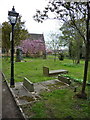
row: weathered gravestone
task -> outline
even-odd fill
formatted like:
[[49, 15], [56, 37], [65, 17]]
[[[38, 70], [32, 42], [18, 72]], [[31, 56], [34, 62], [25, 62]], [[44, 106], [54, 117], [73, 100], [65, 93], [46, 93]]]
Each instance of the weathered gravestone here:
[[47, 67], [43, 67], [43, 73], [45, 76], [49, 76], [49, 68]]
[[21, 61], [23, 58], [22, 49], [21, 48], [17, 48], [16, 53], [16, 62], [21, 62]]
[[34, 84], [25, 77], [24, 76], [23, 86], [30, 92], [34, 92]]

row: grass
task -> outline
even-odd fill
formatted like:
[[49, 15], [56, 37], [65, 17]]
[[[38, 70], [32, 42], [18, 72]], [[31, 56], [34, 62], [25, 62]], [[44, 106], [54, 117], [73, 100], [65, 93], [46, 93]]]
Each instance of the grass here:
[[[75, 93], [73, 91], [69, 86], [68, 88], [60, 89], [55, 90], [51, 92], [44, 92], [40, 94], [41, 98], [41, 100], [40, 100], [35, 103], [21, 106], [26, 116], [27, 116], [30, 118], [67, 118], [68, 120], [76, 118], [80, 119], [81, 118], [88, 118], [88, 117], [90, 113], [90, 102], [89, 100], [90, 98], [86, 100], [78, 99], [74, 97]], [[15, 62], [15, 82], [18, 82], [23, 81], [23, 78], [26, 77], [31, 81], [34, 82], [38, 82], [54, 79], [54, 77], [44, 77], [42, 68], [43, 66], [47, 66], [52, 70], [61, 69], [65, 69], [69, 71], [69, 75], [78, 79], [82, 79], [83, 78], [84, 62], [85, 61], [80, 61], [82, 62], [78, 65], [72, 63], [72, 60], [68, 59], [66, 59], [63, 61], [59, 61], [58, 59], [55, 61], [54, 61], [51, 57], [51, 56], [46, 59], [38, 58], [37, 59], [25, 58], [24, 60], [28, 62]], [[7, 80], [10, 80], [10, 58], [6, 59], [7, 58], [3, 58], [3, 65], [2, 63], [3, 72], [5, 73]], [[90, 86], [87, 86], [86, 89], [88, 92], [89, 94], [90, 92]], [[81, 88], [81, 86], [79, 83], [78, 91], [76, 92], [79, 92]], [[88, 77], [90, 77], [90, 72], [88, 72]], [[76, 84], [78, 84], [77, 82]]]
[[[71, 75], [76, 78], [81, 79], [83, 78], [84, 60], [83, 62], [82, 60], [80, 65], [76, 65], [72, 63], [72, 60], [68, 59], [63, 60], [65, 61], [59, 61], [58, 58], [55, 62], [53, 59], [49, 58], [45, 59], [39, 58], [34, 59], [28, 58], [23, 59], [28, 62], [15, 62], [14, 67], [15, 71], [14, 69], [15, 81], [18, 82], [23, 81], [23, 78], [26, 77], [29, 79], [31, 80], [29, 81], [35, 82], [39, 82], [48, 80], [53, 79], [55, 78], [53, 77], [45, 77], [43, 74], [43, 66], [47, 66], [48, 67], [52, 70], [61, 69], [65, 69], [69, 71], [69, 75]], [[7, 60], [6, 57], [4, 60], [3, 58], [3, 63], [2, 67], [8, 81], [9, 79], [10, 81], [10, 59]]]
[[59, 90], [61, 89], [58, 90], [58, 89], [51, 92], [44, 92], [41, 94], [42, 98], [41, 100], [31, 105], [26, 106], [26, 105], [21, 106], [25, 113], [30, 119], [30, 117], [33, 118], [63, 118], [61, 119], [68, 118], [70, 120], [69, 118], [71, 118], [75, 119], [75, 118], [79, 119], [84, 118], [88, 118], [89, 116], [89, 108], [88, 108], [90, 103], [89, 102], [88, 100], [84, 100], [75, 98], [73, 97], [75, 93], [70, 89], [68, 88], [64, 89]]

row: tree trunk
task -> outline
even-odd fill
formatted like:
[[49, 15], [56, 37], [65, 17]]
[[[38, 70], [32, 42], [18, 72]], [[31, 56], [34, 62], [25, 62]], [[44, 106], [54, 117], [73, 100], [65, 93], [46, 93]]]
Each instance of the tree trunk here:
[[80, 59], [78, 59], [76, 64], [80, 64]]
[[43, 59], [46, 59], [47, 58], [46, 54], [46, 50], [45, 53], [43, 55]]
[[[82, 91], [81, 90], [82, 97], [86, 97], [85, 96], [86, 95], [85, 91], [87, 78], [88, 68], [89, 57], [90, 51], [89, 52], [90, 46], [90, 27], [89, 29], [90, 25], [89, 27], [90, 22], [89, 24], [90, 20], [90, 9], [89, 2], [87, 2], [87, 11], [88, 9], [87, 21], [86, 26], [87, 24], [86, 28], [87, 26], [87, 32], [86, 39], [87, 37], [86, 50], [85, 63], [84, 72], [84, 76], [83, 80]], [[84, 96], [83, 96], [83, 95], [84, 95]]]
[[88, 67], [89, 55], [89, 46], [87, 42], [86, 53], [85, 63], [84, 70], [84, 75], [82, 88], [82, 94], [85, 94], [85, 90], [87, 77]]
[[87, 39], [86, 44], [86, 53], [85, 60], [84, 73], [83, 81], [81, 94], [77, 94], [78, 97], [81, 98], [87, 98], [87, 94], [85, 92], [86, 84], [88, 72], [88, 65], [90, 53], [89, 49], [90, 51], [90, 27], [89, 29], [90, 25], [89, 27], [90, 21], [90, 6], [88, 1], [87, 3], [87, 8], [88, 12], [87, 17], [86, 30], [87, 28], [86, 41]]
[[54, 54], [55, 58], [54, 56], [54, 61], [56, 61], [56, 51]]
[[78, 51], [77, 56], [77, 60], [76, 64], [80, 64], [80, 56], [81, 50], [80, 46], [78, 50], [77, 53]]
[[70, 42], [69, 45], [69, 58], [73, 57], [72, 56], [72, 52], [70, 51], [72, 51], [71, 46], [72, 46], [72, 42]]

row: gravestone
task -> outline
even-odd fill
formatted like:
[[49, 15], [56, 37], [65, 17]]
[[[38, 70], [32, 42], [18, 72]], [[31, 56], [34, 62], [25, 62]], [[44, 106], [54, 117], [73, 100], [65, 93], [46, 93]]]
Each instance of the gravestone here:
[[21, 48], [17, 48], [16, 53], [16, 62], [21, 62], [21, 61], [23, 58], [22, 49]]
[[43, 73], [45, 76], [49, 76], [49, 68], [47, 67], [43, 67]]
[[23, 86], [30, 92], [34, 92], [34, 84], [25, 77], [24, 76]]

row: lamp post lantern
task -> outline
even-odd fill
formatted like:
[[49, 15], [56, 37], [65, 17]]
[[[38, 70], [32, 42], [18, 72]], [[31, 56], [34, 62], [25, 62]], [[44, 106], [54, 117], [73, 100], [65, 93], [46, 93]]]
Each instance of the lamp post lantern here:
[[12, 11], [8, 11], [8, 18], [10, 22], [10, 23], [12, 26], [12, 32], [11, 45], [11, 76], [10, 83], [10, 87], [15, 87], [14, 82], [14, 27], [17, 21], [17, 19], [19, 15], [20, 14], [16, 12], [14, 7], [13, 5]]

